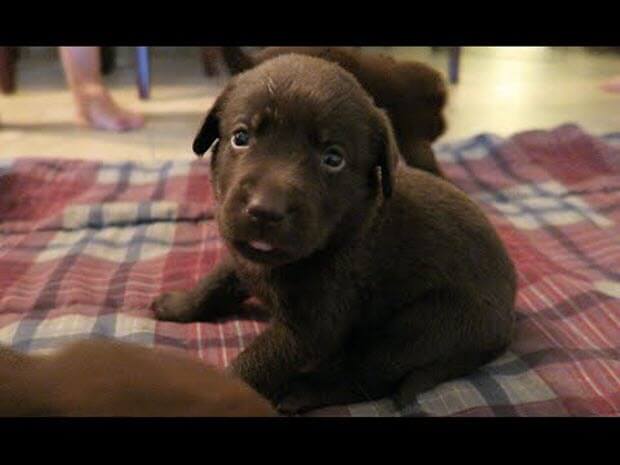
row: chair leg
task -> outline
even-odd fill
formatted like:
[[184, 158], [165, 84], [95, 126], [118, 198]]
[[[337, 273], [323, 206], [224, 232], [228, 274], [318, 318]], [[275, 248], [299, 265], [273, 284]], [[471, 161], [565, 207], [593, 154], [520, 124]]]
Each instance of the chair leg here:
[[212, 77], [218, 75], [218, 63], [221, 58], [221, 52], [220, 47], [201, 47], [201, 57], [204, 71], [207, 76]]
[[136, 53], [137, 71], [137, 80], [139, 95], [140, 99], [148, 99], [150, 96], [150, 64], [149, 47], [137, 47]]
[[459, 80], [460, 62], [461, 47], [450, 47], [449, 56], [449, 78], [451, 83], [454, 84], [458, 83]]
[[18, 54], [17, 47], [0, 47], [0, 86], [3, 93], [8, 94], [14, 93], [16, 89], [16, 82], [15, 78], [16, 70], [16, 61]]

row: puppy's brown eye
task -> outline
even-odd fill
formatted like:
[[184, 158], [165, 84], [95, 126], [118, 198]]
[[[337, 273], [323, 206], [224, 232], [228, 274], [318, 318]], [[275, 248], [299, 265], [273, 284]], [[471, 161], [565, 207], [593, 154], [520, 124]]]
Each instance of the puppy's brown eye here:
[[234, 132], [232, 137], [231, 142], [234, 148], [239, 148], [248, 147], [250, 138], [248, 131], [241, 129]]
[[339, 171], [344, 167], [345, 163], [344, 155], [343, 150], [336, 146], [331, 146], [322, 154], [321, 161], [325, 168], [331, 171]]

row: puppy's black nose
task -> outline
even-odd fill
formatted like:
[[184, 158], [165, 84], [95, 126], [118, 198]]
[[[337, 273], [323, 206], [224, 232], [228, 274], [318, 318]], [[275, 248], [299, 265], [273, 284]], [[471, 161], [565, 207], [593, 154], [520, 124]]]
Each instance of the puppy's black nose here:
[[286, 212], [286, 207], [284, 203], [278, 199], [266, 197], [254, 197], [249, 203], [246, 209], [246, 213], [254, 220], [269, 223], [276, 223], [281, 221], [285, 218]]

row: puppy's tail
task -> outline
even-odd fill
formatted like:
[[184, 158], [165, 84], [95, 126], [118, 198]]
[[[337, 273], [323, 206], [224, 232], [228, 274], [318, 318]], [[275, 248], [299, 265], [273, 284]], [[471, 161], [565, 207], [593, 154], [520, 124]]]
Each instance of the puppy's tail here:
[[235, 75], [245, 71], [254, 67], [255, 65], [254, 61], [251, 55], [245, 52], [239, 47], [222, 47], [222, 57], [231, 75]]

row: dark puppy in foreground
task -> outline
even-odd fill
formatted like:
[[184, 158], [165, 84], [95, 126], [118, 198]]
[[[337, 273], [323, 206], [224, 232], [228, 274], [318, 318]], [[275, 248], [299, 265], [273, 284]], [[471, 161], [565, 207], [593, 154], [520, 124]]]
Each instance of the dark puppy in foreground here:
[[72, 343], [51, 354], [34, 356], [20, 353], [0, 346], [0, 416], [273, 416], [275, 412], [267, 401], [241, 381], [195, 359], [166, 350], [151, 348], [108, 340], [92, 339]]
[[462, 376], [494, 358], [507, 347], [512, 335], [515, 282], [514, 268], [497, 234], [480, 209], [460, 191], [439, 177], [397, 163], [400, 158], [390, 122], [352, 75], [336, 65], [320, 59], [298, 55], [287, 55], [270, 60], [232, 79], [210, 111], [194, 143], [195, 153], [202, 154], [217, 140], [211, 154], [212, 180], [218, 206], [216, 219], [230, 255], [191, 291], [163, 294], [153, 303], [158, 318], [179, 321], [211, 319], [235, 313], [244, 299], [251, 295], [258, 297], [272, 314], [272, 325], [232, 362], [232, 370], [284, 412], [297, 412], [325, 405], [362, 401], [389, 395], [407, 378], [407, 392], [415, 395], [453, 377]]
[[356, 48], [332, 47], [269, 47], [250, 54], [246, 53], [239, 47], [222, 47], [222, 56], [232, 75], [247, 70], [274, 57], [292, 53], [316, 57], [338, 64], [353, 75], [374, 100], [377, 106], [386, 110], [391, 120], [400, 151], [406, 163], [413, 167], [419, 168], [437, 175], [443, 176], [430, 145], [445, 131], [445, 122], [443, 112], [447, 98], [447, 89], [443, 78], [437, 71], [421, 62], [409, 61], [398, 61], [388, 55], [364, 52]]

